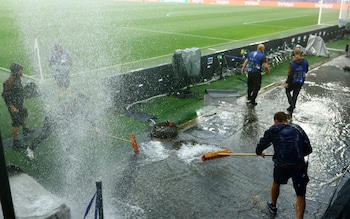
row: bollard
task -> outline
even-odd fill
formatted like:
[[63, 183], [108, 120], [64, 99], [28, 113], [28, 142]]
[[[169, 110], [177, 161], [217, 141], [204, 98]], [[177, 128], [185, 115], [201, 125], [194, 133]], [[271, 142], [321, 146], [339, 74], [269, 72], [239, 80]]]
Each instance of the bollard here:
[[97, 188], [96, 195], [96, 207], [98, 210], [99, 219], [103, 219], [103, 207], [102, 190], [102, 181], [98, 181], [100, 182], [96, 182], [96, 190]]
[[2, 208], [4, 219], [15, 219], [15, 215], [14, 210], [11, 193], [9, 182], [5, 158], [4, 150], [2, 142], [1, 131], [0, 129], [0, 179], [0, 196]]

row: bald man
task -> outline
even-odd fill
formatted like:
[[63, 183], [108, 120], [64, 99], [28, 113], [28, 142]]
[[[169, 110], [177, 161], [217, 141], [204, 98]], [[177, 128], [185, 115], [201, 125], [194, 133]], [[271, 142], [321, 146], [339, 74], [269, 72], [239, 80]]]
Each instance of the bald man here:
[[247, 58], [243, 64], [242, 70], [241, 73], [245, 75], [245, 69], [247, 68], [248, 77], [247, 86], [248, 86], [247, 93], [247, 103], [251, 105], [256, 106], [257, 105], [256, 100], [256, 98], [261, 87], [262, 75], [263, 70], [265, 70], [267, 74], [270, 74], [270, 69], [269, 69], [266, 57], [264, 53], [265, 47], [262, 43], [257, 46], [257, 51], [254, 51], [249, 53]]
[[306, 76], [307, 71], [308, 73], [308, 64], [307, 60], [302, 57], [302, 52], [300, 47], [296, 47], [294, 50], [294, 57], [292, 61], [290, 63], [288, 71], [288, 76], [285, 85], [286, 93], [288, 100], [290, 106], [287, 109], [288, 112], [292, 113], [295, 108], [297, 100], [297, 98], [304, 83]]

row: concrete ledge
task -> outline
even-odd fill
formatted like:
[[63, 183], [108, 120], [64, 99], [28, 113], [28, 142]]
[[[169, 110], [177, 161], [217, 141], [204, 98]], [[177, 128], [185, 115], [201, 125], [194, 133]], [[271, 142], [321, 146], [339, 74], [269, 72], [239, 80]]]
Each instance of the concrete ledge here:
[[[30, 219], [34, 218], [53, 219], [70, 219], [71, 217], [70, 209], [66, 205], [61, 199], [48, 191], [40, 184], [34, 179], [30, 176], [24, 173], [18, 168], [8, 167], [9, 171], [9, 180], [10, 184], [11, 192], [15, 213], [17, 219]], [[2, 216], [2, 210], [0, 213]]]

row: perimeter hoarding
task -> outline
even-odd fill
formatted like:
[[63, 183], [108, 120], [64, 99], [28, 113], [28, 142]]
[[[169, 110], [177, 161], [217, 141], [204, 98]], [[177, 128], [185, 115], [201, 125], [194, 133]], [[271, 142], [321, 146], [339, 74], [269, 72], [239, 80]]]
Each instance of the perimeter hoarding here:
[[226, 5], [249, 6], [256, 6], [273, 7], [277, 7], [300, 8], [320, 8], [322, 4], [322, 8], [327, 9], [334, 9], [339, 10], [339, 9], [350, 6], [350, 3], [346, 3], [345, 5], [341, 6], [341, 4], [336, 2], [332, 3], [329, 2], [321, 4], [320, 2], [304, 2], [282, 1], [255, 1], [235, 0], [140, 0], [140, 2], [154, 2], [175, 3], [179, 3], [202, 4], [207, 4]]

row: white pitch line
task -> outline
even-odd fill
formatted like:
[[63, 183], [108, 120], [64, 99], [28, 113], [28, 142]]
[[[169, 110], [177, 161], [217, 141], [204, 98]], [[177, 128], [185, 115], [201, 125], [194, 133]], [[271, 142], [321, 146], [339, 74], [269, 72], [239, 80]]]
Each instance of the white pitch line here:
[[[141, 60], [128, 62], [120, 64], [113, 65], [100, 68], [96, 69], [91, 69], [93, 70], [85, 71], [77, 74], [98, 71], [102, 70], [106, 70], [112, 68], [126, 66], [132, 64], [139, 63], [151, 60], [154, 60], [165, 57], [168, 57], [172, 54], [167, 54], [165, 55], [159, 56], [143, 59]], [[137, 69], [132, 69], [134, 70], [130, 70], [130, 71], [134, 71]], [[139, 69], [144, 69], [142, 68], [141, 68]], [[159, 65], [161, 65], [160, 63]]]
[[284, 28], [287, 29], [285, 28], [292, 29], [294, 28], [289, 28], [285, 26], [281, 26], [271, 25], [255, 24], [248, 24], [253, 26], [268, 27], [280, 28]]
[[179, 33], [173, 32], [161, 31], [145, 29], [140, 28], [136, 28], [124, 27], [126, 29], [130, 29], [143, 31], [157, 33], [167, 34], [183, 36], [187, 36], [200, 38], [207, 39], [222, 40], [230, 42], [235, 42], [234, 40], [230, 39], [223, 38], [211, 37], [197, 35], [189, 34]]
[[292, 18], [295, 18], [306, 17], [310, 15], [304, 15], [302, 16], [298, 16], [286, 17], [274, 19], [264, 20], [257, 21], [251, 22], [246, 22], [242, 24], [253, 24], [267, 22], [271, 21], [284, 20]]
[[172, 13], [167, 13], [166, 16], [169, 17], [176, 16], [178, 14], [184, 14], [184, 12], [170, 12]]

